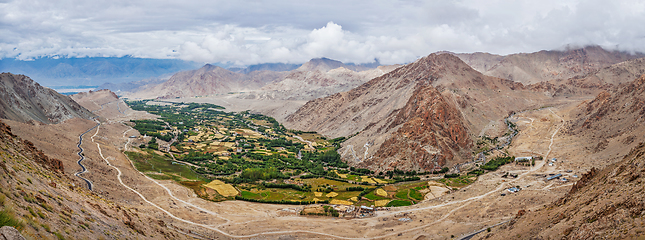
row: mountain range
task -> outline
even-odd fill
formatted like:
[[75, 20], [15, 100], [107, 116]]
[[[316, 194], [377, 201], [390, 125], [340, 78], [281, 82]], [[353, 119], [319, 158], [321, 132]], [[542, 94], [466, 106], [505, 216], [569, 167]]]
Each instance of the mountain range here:
[[137, 58], [127, 56], [125, 57], [97, 57], [75, 58], [39, 58], [28, 61], [8, 58], [4, 59], [0, 59], [0, 72], [10, 72], [16, 74], [23, 74], [37, 80], [40, 84], [51, 87], [62, 86], [80, 86], [78, 85], [94, 86], [102, 84], [107, 82], [115, 84], [162, 76], [184, 70], [193, 69], [199, 65], [198, 63], [172, 59], [159, 59]]
[[348, 90], [372, 78], [392, 69], [392, 67], [370, 68], [363, 65], [346, 64], [326, 58], [317, 58], [301, 65], [273, 64], [254, 65], [243, 69], [226, 69], [208, 64], [199, 69], [176, 73], [167, 81], [154, 85], [138, 88], [133, 92], [124, 95], [129, 98], [170, 98], [204, 96], [230, 93], [235, 92], [251, 92], [240, 97], [250, 99], [279, 98], [279, 99], [302, 98], [308, 100], [334, 93], [343, 90]]
[[[190, 187], [201, 186], [199, 181], [173, 182], [151, 172], [142, 175], [122, 152], [129, 147], [137, 151], [131, 141], [145, 142], [130, 125], [132, 119], [149, 119], [157, 116], [132, 110], [113, 92], [106, 90], [63, 96], [21, 74], [0, 73], [0, 144], [2, 148], [0, 195], [3, 215], [24, 219], [22, 226], [30, 237], [56, 236], [170, 239], [197, 237], [219, 238], [246, 234], [248, 221], [236, 222], [237, 218], [268, 224], [278, 220], [327, 230], [347, 228], [346, 223], [367, 226], [347, 235], [341, 231], [333, 236], [429, 239], [471, 235], [469, 231], [477, 231], [479, 239], [636, 239], [643, 234], [645, 210], [642, 177], [645, 170], [645, 70], [644, 54], [612, 51], [593, 46], [581, 48], [501, 56], [487, 53], [457, 54], [446, 52], [432, 53], [409, 64], [387, 66], [346, 64], [326, 58], [313, 59], [303, 64], [267, 64], [227, 69], [209, 63], [198, 69], [178, 72], [167, 78], [152, 79], [126, 85], [115, 84], [105, 88], [120, 87], [129, 98], [162, 98], [166, 101], [188, 101], [197, 96], [206, 101], [249, 101], [264, 105], [280, 105], [288, 100], [299, 104], [282, 119], [274, 115], [288, 129], [323, 134], [319, 139], [341, 142], [337, 152], [355, 178], [370, 178], [391, 170], [426, 172], [448, 168], [451, 175], [422, 174], [417, 182], [419, 190], [389, 191], [384, 194], [411, 196], [427, 188], [431, 195], [436, 183], [449, 191], [434, 198], [425, 198], [416, 205], [379, 211], [377, 216], [353, 220], [298, 216], [297, 208], [232, 201], [214, 203], [195, 197]], [[510, 163], [480, 175], [466, 175], [459, 167], [469, 163], [477, 167], [477, 148], [484, 139], [506, 140], [519, 125], [520, 131], [509, 147], [494, 154], [529, 154], [547, 158], [532, 165]], [[84, 173], [97, 187], [94, 192], [79, 187], [80, 179], [70, 177], [78, 170], [78, 156], [86, 156], [90, 172]], [[250, 237], [298, 237], [325, 236], [311, 229], [307, 232], [299, 231], [259, 233]], [[100, 67], [94, 72], [106, 77], [119, 72]], [[377, 190], [364, 196], [369, 205], [379, 199]], [[234, 158], [228, 155], [211, 162], [220, 165]], [[372, 177], [355, 175], [355, 170], [367, 174], [365, 168], [376, 173]], [[559, 180], [548, 180], [557, 173], [563, 177]], [[100, 126], [93, 121], [100, 114]], [[475, 183], [461, 184], [472, 178]], [[250, 111], [263, 112], [260, 107]]]
[[563, 50], [545, 50], [533, 53], [520, 53], [503, 56], [486, 53], [477, 53], [455, 54], [461, 59], [476, 70], [486, 75], [507, 79], [525, 84], [532, 84], [551, 80], [560, 79], [564, 80], [589, 74], [594, 72], [602, 68], [618, 63], [634, 59], [645, 57], [644, 53], [634, 53], [612, 50], [610, 51], [598, 46], [588, 46], [580, 48], [571, 48]]
[[[318, 132], [333, 137], [352, 136], [339, 151], [345, 160], [357, 166], [369, 168], [376, 171], [399, 169], [428, 171], [463, 162], [471, 158], [471, 149], [474, 139], [492, 119], [503, 119], [509, 112], [537, 104], [538, 100], [544, 98], [543, 94], [528, 91], [522, 84], [502, 79], [486, 76], [474, 70], [458, 58], [450, 54], [433, 54], [399, 68], [348, 91], [310, 101], [287, 118], [286, 127]], [[526, 102], [529, 95], [532, 100]], [[478, 104], [489, 101], [486, 105]]]

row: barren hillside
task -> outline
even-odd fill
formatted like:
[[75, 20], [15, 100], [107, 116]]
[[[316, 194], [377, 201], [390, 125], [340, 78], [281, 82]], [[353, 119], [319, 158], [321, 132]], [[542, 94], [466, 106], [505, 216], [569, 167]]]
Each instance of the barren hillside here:
[[[398, 67], [398, 65], [384, 66], [380, 66], [374, 69], [370, 69], [358, 72], [349, 69], [344, 66], [328, 70], [328, 65], [312, 69], [302, 67], [293, 71], [286, 76], [284, 78], [268, 84], [257, 91], [242, 96], [247, 99], [256, 98], [260, 100], [267, 99], [309, 100], [334, 94], [338, 92], [347, 91], [374, 78], [378, 77]], [[306, 69], [310, 70], [304, 71]]]
[[[589, 139], [586, 149], [592, 152], [600, 152], [608, 148], [617, 148], [617, 146], [631, 146], [645, 140], [643, 134], [645, 131], [645, 74], [639, 78], [629, 83], [623, 84], [609, 90], [609, 92], [603, 92], [590, 102], [584, 103], [575, 111], [577, 119], [569, 124], [567, 129], [570, 134], [582, 137]], [[624, 151], [627, 152], [628, 148]]]
[[64, 173], [62, 164], [60, 160], [47, 157], [30, 142], [22, 139], [13, 134], [9, 126], [0, 121], [0, 146], [4, 149], [0, 151], [0, 178], [0, 199], [3, 221], [11, 218], [16, 220], [15, 227], [28, 239], [77, 239], [82, 238], [97, 239], [114, 237], [128, 239], [139, 238], [143, 236], [156, 239], [169, 238], [182, 238], [183, 236], [167, 230], [164, 222], [160, 220], [154, 220], [150, 215], [140, 212], [136, 209], [112, 202], [81, 187], [75, 186], [70, 178]]
[[0, 118], [13, 120], [23, 122], [36, 121], [48, 124], [53, 123], [59, 123], [75, 117], [84, 118], [89, 118], [94, 116], [92, 113], [78, 104], [69, 97], [62, 95], [51, 89], [42, 86], [26, 76], [22, 75], [16, 75], [9, 73], [2, 73], [0, 76], [0, 102]]
[[497, 55], [486, 54], [482, 53], [464, 54], [455, 54], [469, 65], [486, 75], [508, 79], [526, 84], [532, 84], [540, 82], [558, 79], [568, 79], [574, 77], [584, 76], [607, 66], [632, 59], [645, 57], [642, 53], [631, 54], [627, 52], [615, 51], [609, 51], [597, 46], [588, 46], [583, 48], [569, 49], [562, 51], [543, 51], [532, 53], [523, 53], [513, 54], [501, 57]]
[[645, 211], [644, 187], [642, 175], [645, 170], [645, 144], [641, 144], [635, 148], [621, 161], [602, 170], [593, 169], [582, 177], [565, 196], [544, 208], [533, 212], [519, 211], [516, 217], [499, 229], [489, 234], [480, 236], [483, 239], [551, 239], [555, 238], [564, 239], [637, 239], [645, 230], [643, 218]]
[[[347, 65], [341, 62], [325, 58], [313, 59], [297, 68], [290, 71], [277, 72], [262, 69], [272, 69], [269, 64], [247, 69], [234, 69], [236, 72], [208, 64], [201, 68], [196, 70], [181, 72], [174, 75], [166, 82], [141, 89], [134, 93], [126, 93], [125, 96], [129, 98], [155, 98], [200, 97], [218, 95], [224, 96], [231, 92], [249, 92], [236, 96], [243, 99], [271, 100], [276, 99], [312, 99], [351, 89], [371, 79], [394, 69], [396, 66], [387, 66], [376, 68], [371, 68], [360, 65]], [[254, 72], [250, 69], [259, 69]], [[292, 68], [283, 68], [289, 70]]]
[[549, 95], [556, 96], [596, 95], [605, 90], [610, 90], [611, 88], [624, 83], [628, 83], [632, 81], [645, 73], [645, 58], [639, 58], [614, 64], [583, 76], [578, 76], [567, 79], [559, 79], [536, 83], [529, 86], [532, 90], [538, 91], [542, 91]]
[[256, 71], [246, 74], [236, 73], [217, 66], [207, 64], [200, 69], [176, 73], [167, 81], [158, 85], [154, 85], [150, 87], [134, 93], [125, 95], [131, 98], [167, 98], [184, 97], [205, 96], [215, 94], [225, 94], [229, 92], [242, 91], [246, 91], [260, 88], [267, 83], [280, 78], [286, 74], [284, 73], [269, 71]]
[[[499, 122], [511, 112], [539, 104], [544, 95], [526, 90], [522, 84], [486, 76], [474, 70], [457, 58], [449, 54], [432, 54], [415, 62], [399, 68], [349, 91], [310, 101], [295, 113], [288, 117], [286, 125], [291, 128], [320, 132], [332, 137], [349, 136], [358, 132], [345, 143], [339, 153], [351, 164], [382, 170], [396, 167], [400, 169], [432, 169], [464, 161], [470, 158], [470, 146], [472, 138], [490, 125], [492, 129], [498, 129], [504, 124]], [[419, 131], [419, 136], [411, 137], [411, 131]]]
[[[645, 74], [634, 81], [618, 86], [600, 94], [591, 101], [580, 104], [571, 114], [574, 119], [566, 124], [565, 133], [582, 144], [581, 149], [576, 149], [577, 153], [587, 156], [603, 156], [608, 166], [603, 170], [593, 169], [579, 180], [571, 189], [568, 194], [544, 208], [534, 212], [521, 212], [508, 224], [503, 226], [499, 232], [481, 236], [486, 239], [502, 239], [511, 237], [519, 239], [538, 239], [556, 236], [563, 239], [593, 239], [607, 237], [614, 239], [628, 239], [639, 235], [644, 231], [642, 217], [645, 210], [645, 202], [641, 193], [644, 189], [641, 183], [641, 173], [645, 171], [645, 147], [643, 133], [645, 129], [643, 122], [645, 114]], [[621, 161], [612, 164], [610, 158], [628, 153]]]

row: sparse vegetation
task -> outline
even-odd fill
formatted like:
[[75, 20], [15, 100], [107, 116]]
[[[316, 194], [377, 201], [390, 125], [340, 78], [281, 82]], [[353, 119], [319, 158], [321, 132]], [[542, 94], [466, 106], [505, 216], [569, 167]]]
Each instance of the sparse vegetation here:
[[4, 207], [4, 209], [0, 211], [0, 226], [11, 226], [21, 231], [24, 227], [24, 222], [16, 216], [15, 215], [15, 214], [10, 208]]

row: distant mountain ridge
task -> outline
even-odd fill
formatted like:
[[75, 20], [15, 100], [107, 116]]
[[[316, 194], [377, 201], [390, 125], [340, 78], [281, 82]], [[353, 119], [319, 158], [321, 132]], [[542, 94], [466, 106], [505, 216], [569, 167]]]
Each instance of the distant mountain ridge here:
[[302, 65], [303, 64], [297, 64], [277, 63], [265, 63], [261, 64], [251, 65], [245, 68], [239, 67], [228, 68], [228, 70], [239, 73], [247, 74], [254, 71], [273, 71], [277, 72], [290, 71], [296, 69]]
[[277, 98], [284, 99], [296, 97], [310, 99], [335, 93], [342, 90], [348, 90], [372, 78], [379, 76], [393, 69], [388, 67], [371, 68], [367, 66], [378, 65], [378, 62], [366, 65], [345, 64], [339, 61], [326, 58], [317, 58], [301, 65], [287, 64], [263, 64], [250, 66], [246, 68], [235, 68], [227, 69], [209, 64], [204, 65], [201, 69], [180, 72], [175, 74], [167, 81], [160, 84], [148, 86], [144, 88], [138, 88], [136, 92], [125, 95], [130, 98], [167, 98], [205, 96], [221, 94], [232, 92], [254, 92], [242, 97], [249, 99], [256, 99]]
[[43, 87], [28, 77], [23, 75], [16, 75], [9, 73], [2, 73], [0, 76], [0, 102], [0, 118], [8, 119], [22, 122], [37, 121], [48, 124], [57, 123], [76, 117], [88, 119], [87, 118], [96, 116], [69, 97], [60, 94], [49, 88]]
[[531, 53], [520, 53], [503, 56], [486, 53], [466, 53], [454, 54], [476, 70], [486, 75], [507, 79], [527, 84], [531, 84], [558, 79], [568, 79], [574, 77], [584, 76], [605, 67], [624, 61], [645, 57], [644, 53], [632, 53], [614, 50], [610, 51], [598, 46], [586, 46], [586, 47], [561, 50], [542, 51]]
[[126, 57], [88, 57], [84, 58], [40, 58], [29, 61], [23, 61], [15, 59], [0, 59], [0, 72], [9, 72], [27, 75], [37, 80], [44, 86], [99, 85], [106, 82], [117, 83], [133, 81], [160, 76], [166, 74], [171, 74], [183, 70], [194, 69], [200, 65], [196, 63], [175, 59], [157, 59]]

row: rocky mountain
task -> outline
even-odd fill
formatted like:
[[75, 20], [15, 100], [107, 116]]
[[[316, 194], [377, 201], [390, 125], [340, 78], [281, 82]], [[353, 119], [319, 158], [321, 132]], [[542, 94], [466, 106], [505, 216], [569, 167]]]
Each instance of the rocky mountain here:
[[291, 72], [283, 78], [268, 84], [257, 91], [249, 94], [246, 98], [269, 99], [309, 100], [330, 95], [338, 92], [347, 91], [376, 77], [378, 77], [400, 66], [398, 65], [382, 66], [372, 69], [361, 71], [355, 71], [348, 69], [346, 65], [329, 70], [330, 66], [326, 65], [319, 66], [311, 68], [300, 68]]
[[584, 103], [576, 112], [576, 120], [571, 122], [567, 127], [568, 132], [573, 135], [584, 137], [589, 139], [588, 143], [592, 145], [586, 148], [593, 152], [598, 152], [606, 149], [611, 146], [615, 149], [617, 145], [629, 146], [645, 140], [642, 133], [645, 132], [645, 74], [630, 83], [624, 83], [609, 90], [601, 93], [594, 100]]
[[575, 48], [563, 50], [542, 51], [533, 53], [521, 53], [502, 56], [484, 53], [460, 54], [455, 54], [461, 59], [476, 70], [488, 75], [520, 82], [524, 84], [532, 84], [551, 80], [562, 79], [566, 80], [570, 78], [584, 76], [611, 65], [633, 59], [645, 57], [645, 54], [639, 53], [633, 53], [611, 50], [613, 51], [606, 50], [598, 46], [588, 46], [581, 48]]
[[553, 96], [596, 95], [602, 91], [606, 91], [620, 84], [627, 83], [632, 81], [645, 73], [645, 58], [638, 58], [615, 64], [600, 69], [584, 76], [577, 76], [566, 80], [560, 79], [552, 80], [533, 84], [528, 87], [537, 91], [543, 91]]
[[512, 111], [537, 103], [541, 94], [530, 92], [521, 84], [506, 80], [485, 76], [471, 68], [458, 58], [449, 54], [432, 54], [415, 62], [396, 69], [349, 91], [310, 101], [292, 115], [288, 116], [285, 125], [290, 128], [319, 132], [332, 137], [351, 136], [339, 151], [345, 160], [354, 165], [368, 167], [374, 170], [382, 170], [395, 168], [404, 169], [429, 170], [465, 161], [470, 158], [470, 147], [472, 143], [472, 137], [482, 131], [492, 120], [501, 120]]
[[260, 88], [270, 82], [282, 77], [287, 74], [281, 72], [265, 71], [256, 71], [246, 74], [233, 72], [217, 66], [207, 64], [200, 69], [176, 73], [167, 81], [161, 84], [152, 86], [127, 96], [134, 98], [166, 98], [185, 97], [204, 96], [216, 94], [225, 94], [230, 92], [243, 91], [247, 91]]
[[[238, 98], [263, 100], [278, 99], [303, 99], [308, 100], [342, 91], [348, 90], [393, 69], [398, 66], [383, 66], [376, 68], [369, 68], [373, 65], [363, 65], [345, 64], [341, 62], [325, 58], [318, 58], [301, 65], [277, 64], [268, 64], [254, 65], [244, 69], [235, 69], [229, 70], [208, 64], [197, 70], [182, 72], [175, 74], [167, 81], [161, 84], [144, 87], [140, 87], [136, 93], [130, 94], [126, 93], [125, 96], [132, 98], [168, 98], [202, 96], [224, 94], [231, 92], [249, 92], [239, 96]], [[274, 70], [290, 70], [280, 72]]]
[[9, 73], [2, 73], [0, 76], [0, 106], [0, 118], [9, 119], [22, 122], [36, 121], [48, 124], [55, 124], [76, 117], [87, 119], [96, 116], [84, 108], [67, 96], [62, 95], [51, 89], [42, 86], [26, 76], [22, 75], [16, 75]]

